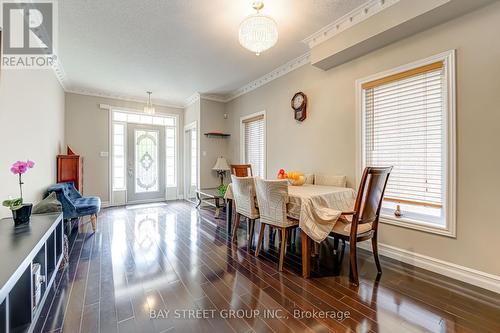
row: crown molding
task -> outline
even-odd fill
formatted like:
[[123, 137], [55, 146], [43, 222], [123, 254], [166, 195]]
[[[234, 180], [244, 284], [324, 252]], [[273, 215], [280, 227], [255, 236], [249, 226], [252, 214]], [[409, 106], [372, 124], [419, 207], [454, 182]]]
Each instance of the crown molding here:
[[68, 83], [67, 77], [61, 62], [60, 62], [59, 58], [55, 53], [56, 61], [52, 64], [52, 69], [56, 77], [64, 91], [68, 90], [69, 85], [69, 81]]
[[354, 26], [359, 23], [367, 19], [385, 9], [399, 2], [401, 0], [370, 0], [343, 16], [301, 41], [306, 44], [311, 48]]
[[[70, 88], [65, 90], [65, 92], [89, 96], [113, 99], [124, 101], [140, 103], [146, 103], [146, 99], [143, 99], [131, 96], [126, 95], [122, 95], [99, 91], [87, 89], [77, 88]], [[182, 105], [174, 104], [161, 101], [153, 101], [153, 106], [159, 106], [173, 108], [183, 109], [185, 107]]]
[[270, 72], [253, 81], [229, 94], [225, 101], [226, 102], [230, 101], [238, 97], [256, 89], [284, 75], [309, 63], [310, 63], [310, 52], [308, 52], [290, 61]]
[[185, 108], [188, 107], [196, 102], [201, 99], [201, 94], [197, 92], [195, 92], [185, 100], [184, 105]]
[[217, 94], [203, 94], [196, 92], [195, 92], [185, 100], [184, 104], [184, 108], [188, 107], [198, 101], [202, 99], [212, 101], [223, 103], [227, 102], [228, 100], [225, 96]]
[[218, 94], [200, 94], [200, 98], [206, 100], [218, 102], [224, 103], [228, 101], [226, 97], [226, 96]]

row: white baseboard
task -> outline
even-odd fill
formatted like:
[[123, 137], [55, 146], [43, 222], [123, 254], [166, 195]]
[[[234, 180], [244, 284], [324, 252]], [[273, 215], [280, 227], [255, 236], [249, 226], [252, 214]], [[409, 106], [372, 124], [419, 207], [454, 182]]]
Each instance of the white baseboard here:
[[[421, 268], [476, 286], [495, 292], [500, 294], [500, 276], [495, 275], [466, 267], [431, 257], [388, 245], [379, 243], [379, 254]], [[358, 244], [358, 246], [371, 252], [372, 251], [370, 242], [363, 242]]]
[[105, 201], [101, 202], [101, 208], [106, 208], [111, 206], [109, 201]]

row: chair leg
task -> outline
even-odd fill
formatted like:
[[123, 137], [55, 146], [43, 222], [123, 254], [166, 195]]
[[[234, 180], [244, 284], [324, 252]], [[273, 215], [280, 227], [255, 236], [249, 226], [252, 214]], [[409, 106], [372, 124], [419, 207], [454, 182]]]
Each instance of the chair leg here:
[[258, 239], [256, 246], [255, 256], [258, 257], [260, 250], [261, 249], [264, 236], [265, 228], [265, 224], [261, 222], [261, 224]]
[[241, 217], [239, 213], [236, 213], [235, 215], [235, 219], [232, 232], [232, 241], [235, 241], [237, 238], [237, 230], [239, 226]]
[[280, 253], [279, 266], [279, 270], [280, 272], [283, 271], [284, 255], [285, 257], [286, 245], [287, 235], [286, 228], [281, 228], [281, 236]]
[[96, 214], [92, 214], [90, 217], [90, 219], [93, 231], [94, 233], [96, 230], [97, 216]]
[[356, 241], [352, 239], [350, 239], [350, 276], [351, 282], [357, 286], [358, 284], [359, 286], [359, 281], [357, 267], [357, 262], [356, 245]]
[[371, 239], [372, 243], [372, 247], [374, 258], [376, 265], [378, 273], [379, 274], [383, 273], [382, 272], [381, 265], [379, 260], [378, 251], [377, 237], [375, 236]]
[[252, 247], [254, 235], [254, 231], [255, 219], [247, 219], [247, 247], [249, 251]]

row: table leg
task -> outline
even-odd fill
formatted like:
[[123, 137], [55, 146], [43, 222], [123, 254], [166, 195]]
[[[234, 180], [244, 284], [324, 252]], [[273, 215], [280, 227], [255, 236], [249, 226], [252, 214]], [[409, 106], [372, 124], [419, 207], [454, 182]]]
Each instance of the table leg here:
[[196, 193], [196, 194], [198, 202], [198, 205], [197, 203], [196, 208], [200, 207], [200, 206], [202, 202], [202, 200], [199, 192]]
[[303, 231], [301, 231], [301, 235], [302, 261], [302, 272], [303, 278], [309, 278], [310, 276], [310, 264], [311, 260], [310, 247], [310, 239], [308, 235]]
[[215, 207], [216, 205], [214, 217], [217, 219], [218, 219], [220, 215], [220, 211], [219, 198], [215, 198]]
[[226, 206], [227, 207], [226, 212], [226, 226], [228, 234], [231, 234], [232, 226], [233, 205], [233, 200], [231, 199], [227, 199]]

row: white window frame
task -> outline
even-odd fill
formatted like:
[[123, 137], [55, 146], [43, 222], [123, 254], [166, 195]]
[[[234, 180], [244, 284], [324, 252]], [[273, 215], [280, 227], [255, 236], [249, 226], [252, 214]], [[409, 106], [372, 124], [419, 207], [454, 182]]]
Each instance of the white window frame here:
[[257, 112], [244, 116], [240, 117], [240, 163], [245, 165], [245, 126], [244, 121], [259, 116], [263, 116], [264, 120], [264, 174], [262, 177], [265, 179], [267, 176], [267, 124], [266, 109], [261, 111]]
[[446, 236], [456, 238], [456, 107], [455, 50], [450, 50], [439, 54], [386, 71], [363, 78], [356, 81], [356, 106], [357, 152], [356, 156], [357, 184], [361, 178], [362, 171], [365, 166], [364, 137], [366, 128], [364, 123], [365, 115], [364, 102], [362, 85], [368, 82], [440, 61], [444, 62], [445, 72], [445, 84], [447, 95], [444, 106], [446, 111], [444, 115], [445, 128], [444, 141], [444, 153], [443, 160], [446, 166], [443, 206], [445, 217], [444, 226], [440, 226], [420, 220], [413, 219], [391, 215], [381, 215], [380, 222], [407, 228]]
[[[127, 160], [127, 133], [126, 135], [127, 127], [127, 123], [120, 121], [114, 121], [112, 124], [111, 134], [112, 140], [110, 148], [110, 152], [109, 157], [111, 165], [111, 169], [110, 175], [112, 187], [111, 192], [126, 191], [127, 183], [126, 185], [127, 177], [127, 164], [126, 166]], [[124, 170], [123, 175], [124, 180], [124, 184], [123, 188], [114, 188], [114, 176], [115, 160], [114, 156], [115, 150], [115, 136], [114, 125], [119, 125], [123, 126], [123, 145], [124, 151], [123, 156], [124, 162], [123, 166]]]

